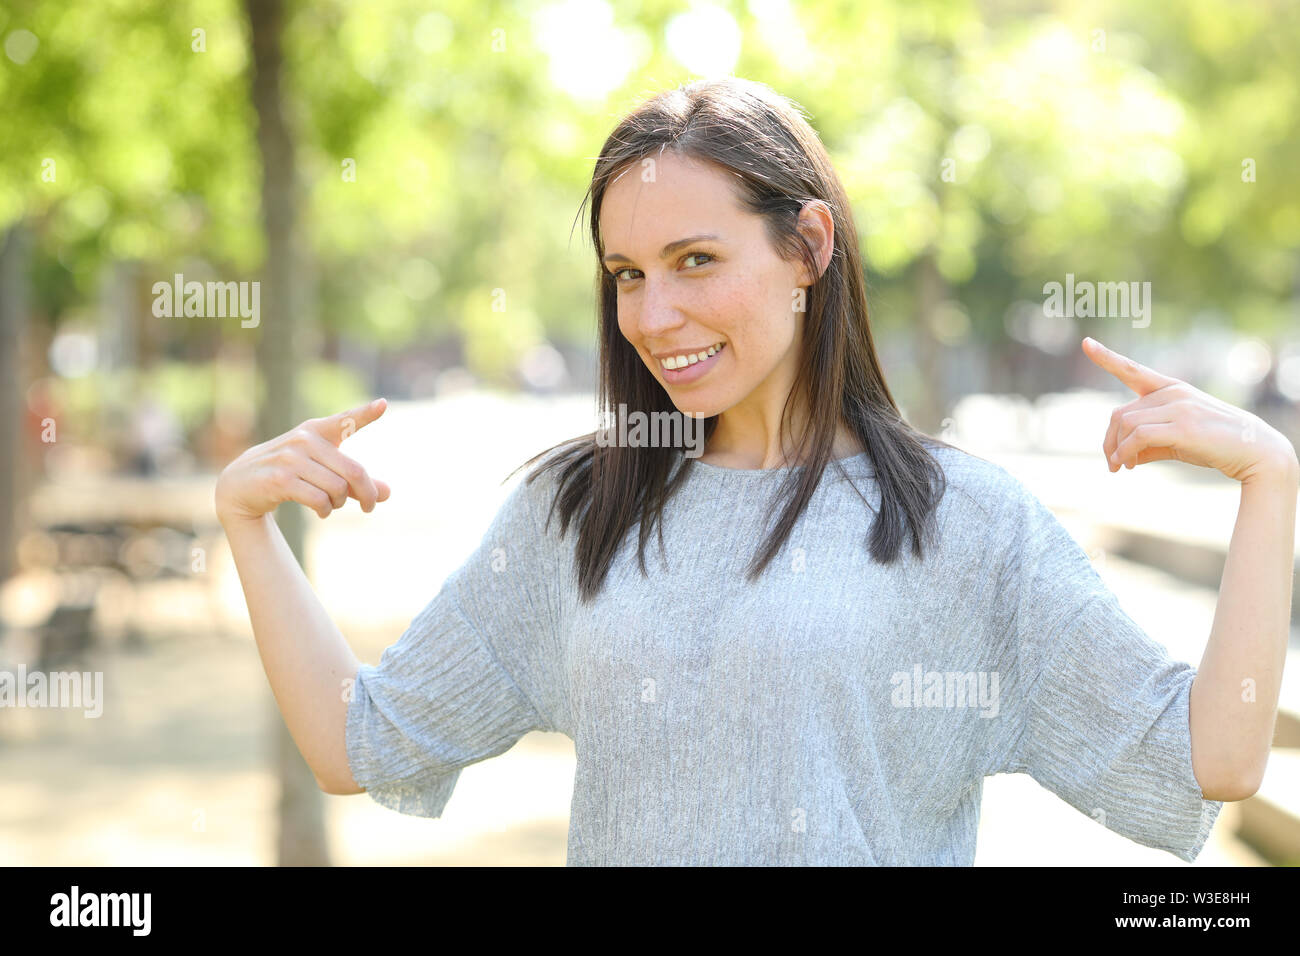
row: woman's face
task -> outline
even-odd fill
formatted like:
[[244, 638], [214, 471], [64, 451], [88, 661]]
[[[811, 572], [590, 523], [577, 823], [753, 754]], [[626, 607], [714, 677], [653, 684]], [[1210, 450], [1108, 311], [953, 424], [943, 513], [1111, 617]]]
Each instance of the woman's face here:
[[795, 291], [811, 283], [803, 264], [783, 261], [768, 243], [762, 218], [742, 209], [733, 193], [734, 176], [728, 171], [665, 151], [654, 157], [653, 165], [634, 164], [606, 190], [599, 216], [605, 250], [604, 267], [615, 274], [619, 329], [665, 389], [679, 411], [705, 417], [717, 415], [748, 399], [762, 404], [783, 403], [793, 383], [799, 357], [803, 314]]

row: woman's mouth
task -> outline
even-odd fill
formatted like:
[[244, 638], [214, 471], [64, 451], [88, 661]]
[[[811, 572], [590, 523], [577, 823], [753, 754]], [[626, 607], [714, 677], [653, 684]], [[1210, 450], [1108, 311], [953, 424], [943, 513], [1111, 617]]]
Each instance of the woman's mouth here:
[[720, 353], [725, 349], [725, 343], [718, 343], [705, 349], [692, 353], [681, 353], [658, 360], [665, 380], [671, 384], [685, 384], [698, 380], [717, 364]]

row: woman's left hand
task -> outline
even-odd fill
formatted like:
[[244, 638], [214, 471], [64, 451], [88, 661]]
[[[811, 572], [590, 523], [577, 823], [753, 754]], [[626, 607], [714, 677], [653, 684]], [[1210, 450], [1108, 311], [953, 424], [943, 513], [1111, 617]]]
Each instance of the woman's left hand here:
[[1214, 469], [1237, 481], [1246, 481], [1274, 468], [1289, 472], [1297, 463], [1296, 450], [1286, 437], [1255, 415], [1213, 397], [1180, 380], [1162, 374], [1110, 350], [1090, 338], [1083, 339], [1083, 348], [1088, 357], [1136, 393], [1138, 398], [1114, 409], [1103, 445], [1111, 472], [1167, 458]]

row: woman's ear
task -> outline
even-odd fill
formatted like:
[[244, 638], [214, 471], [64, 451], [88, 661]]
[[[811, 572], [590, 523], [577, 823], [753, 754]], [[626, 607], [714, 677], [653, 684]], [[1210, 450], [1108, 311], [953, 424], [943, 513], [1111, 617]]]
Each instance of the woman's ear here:
[[817, 276], [810, 276], [806, 267], [801, 260], [798, 264], [798, 283], [800, 287], [811, 285], [821, 276], [830, 263], [834, 246], [834, 223], [829, 207], [822, 200], [812, 199], [805, 203], [800, 213], [796, 227], [810, 248], [817, 266]]

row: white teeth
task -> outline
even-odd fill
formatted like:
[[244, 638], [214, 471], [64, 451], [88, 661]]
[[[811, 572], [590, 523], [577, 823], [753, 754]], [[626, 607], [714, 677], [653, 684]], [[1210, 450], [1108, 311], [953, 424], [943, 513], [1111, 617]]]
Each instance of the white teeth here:
[[698, 353], [665, 358], [661, 360], [661, 366], [666, 369], [679, 369], [705, 360], [718, 352], [722, 347], [721, 343]]

